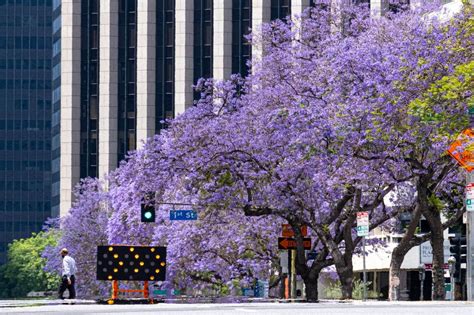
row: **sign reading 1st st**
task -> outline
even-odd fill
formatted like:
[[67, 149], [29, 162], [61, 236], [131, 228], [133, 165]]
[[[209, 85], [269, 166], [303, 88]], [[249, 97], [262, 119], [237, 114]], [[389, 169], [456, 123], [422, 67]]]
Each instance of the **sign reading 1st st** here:
[[170, 213], [170, 220], [178, 220], [182, 221], [193, 220], [197, 220], [197, 212], [193, 210], [171, 210]]

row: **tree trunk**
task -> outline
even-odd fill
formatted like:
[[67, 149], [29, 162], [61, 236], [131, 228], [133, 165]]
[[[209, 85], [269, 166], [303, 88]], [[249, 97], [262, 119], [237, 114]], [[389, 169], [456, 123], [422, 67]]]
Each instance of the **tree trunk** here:
[[398, 245], [392, 253], [389, 274], [389, 301], [399, 301], [400, 283], [401, 266], [405, 255], [407, 251], [401, 251]]
[[296, 261], [296, 273], [301, 276], [305, 284], [306, 301], [311, 302], [318, 302], [318, 281], [321, 270], [326, 267], [332, 265], [332, 259], [327, 259], [328, 253], [327, 248], [322, 248], [310, 267], [307, 264], [304, 246], [303, 245], [303, 236], [301, 232], [301, 224], [290, 219], [287, 219], [295, 233], [295, 237], [297, 246]]
[[445, 296], [444, 285], [444, 273], [443, 269], [444, 259], [444, 253], [443, 244], [444, 240], [443, 233], [443, 227], [441, 221], [440, 210], [430, 202], [430, 195], [428, 187], [428, 184], [433, 175], [431, 171], [429, 173], [420, 177], [417, 186], [417, 191], [418, 193], [417, 200], [420, 206], [421, 212], [425, 218], [427, 220], [431, 230], [431, 241], [433, 257], [432, 275], [433, 287], [433, 300], [444, 300]]
[[412, 241], [419, 223], [421, 216], [421, 211], [418, 205], [413, 211], [411, 220], [400, 243], [396, 246], [392, 252], [389, 274], [389, 299], [392, 301], [398, 301], [400, 298], [399, 294], [400, 292], [400, 282], [401, 266], [403, 262], [404, 258], [407, 253], [412, 247], [417, 245]]
[[443, 264], [444, 266], [444, 247], [443, 245], [444, 241], [442, 224], [439, 215], [432, 215], [428, 220], [431, 229], [432, 235], [431, 241], [433, 260], [432, 272], [433, 282], [433, 300], [445, 300], [445, 290], [444, 286], [445, 282]]
[[318, 302], [318, 285], [319, 273], [320, 272], [316, 273], [316, 277], [308, 277], [304, 279], [303, 278], [305, 285], [305, 290], [306, 298], [307, 302], [312, 302], [314, 303]]
[[342, 253], [337, 244], [331, 239], [325, 236], [322, 236], [327, 238], [325, 242], [328, 248], [328, 250], [331, 254], [334, 261], [334, 263], [341, 285], [342, 299], [352, 299], [353, 281], [353, 268], [352, 261], [353, 247], [346, 244], [346, 252]]
[[[341, 286], [342, 298], [343, 300], [352, 299], [353, 283], [353, 273], [352, 268], [344, 267], [343, 266], [343, 271], [338, 271], [339, 279], [340, 277]], [[335, 267], [338, 269], [339, 270], [339, 268]]]

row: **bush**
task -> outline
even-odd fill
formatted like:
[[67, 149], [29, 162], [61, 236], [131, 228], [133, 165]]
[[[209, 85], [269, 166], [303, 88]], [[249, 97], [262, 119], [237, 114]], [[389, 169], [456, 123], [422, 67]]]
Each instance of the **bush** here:
[[[330, 284], [325, 290], [326, 297], [329, 299], [342, 299], [341, 285], [339, 281], [335, 282]], [[364, 284], [361, 280], [353, 280], [353, 299], [358, 300], [362, 300]], [[382, 295], [370, 289], [367, 293], [367, 299], [377, 299]], [[370, 286], [371, 282], [369, 280], [366, 285]]]
[[7, 298], [26, 297], [29, 291], [46, 291], [57, 290], [59, 282], [59, 275], [44, 271], [46, 260], [41, 257], [42, 253], [46, 246], [55, 246], [59, 237], [58, 233], [52, 230], [47, 232], [33, 233], [31, 237], [24, 239], [14, 240], [9, 246], [7, 263], [0, 267], [0, 297]]

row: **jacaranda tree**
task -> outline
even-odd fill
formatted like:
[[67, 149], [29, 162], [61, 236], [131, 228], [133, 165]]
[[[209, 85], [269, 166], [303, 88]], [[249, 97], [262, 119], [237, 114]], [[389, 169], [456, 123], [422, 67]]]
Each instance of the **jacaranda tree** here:
[[[224, 82], [201, 80], [196, 88], [202, 93], [197, 104], [169, 123], [169, 128], [149, 141], [108, 177], [105, 211], [107, 231], [105, 241], [116, 244], [168, 244], [170, 280], [188, 285], [199, 281], [219, 285], [237, 279], [243, 282], [268, 275], [277, 264], [276, 233], [281, 222], [288, 222], [294, 228], [297, 245], [297, 271], [305, 282], [307, 300], [318, 300], [317, 281], [322, 268], [334, 264], [341, 282], [343, 298], [351, 298], [353, 276], [352, 255], [360, 250], [361, 239], [355, 232], [357, 211], [369, 211], [371, 229], [383, 225], [398, 214], [401, 209], [385, 206], [384, 197], [401, 185], [414, 184], [418, 194], [417, 201], [420, 205], [438, 197], [430, 185], [436, 177], [436, 192], [451, 193], [447, 178], [456, 179], [456, 171], [443, 154], [453, 132], [462, 125], [442, 120], [426, 123], [415, 109], [414, 100], [424, 96], [434, 82], [453, 73], [455, 65], [469, 62], [469, 51], [448, 44], [462, 44], [463, 26], [473, 19], [468, 11], [457, 16], [450, 26], [426, 19], [428, 7], [372, 20], [368, 8], [354, 6], [335, 11], [322, 8], [309, 10], [300, 18], [287, 22], [277, 21], [264, 25], [261, 31], [251, 35], [252, 44], [261, 47], [262, 55], [252, 61], [252, 73], [246, 79], [235, 76]], [[199, 222], [172, 224], [166, 220], [170, 201], [193, 205], [200, 218]], [[156, 201], [161, 204], [156, 225], [145, 225], [140, 222], [140, 205], [144, 194], [155, 191]], [[318, 253], [314, 261], [307, 264], [300, 227], [308, 226]], [[454, 105], [448, 102], [442, 107], [429, 107], [437, 113], [447, 109], [451, 117], [460, 117], [466, 108], [464, 103]], [[438, 217], [433, 214], [429, 220], [432, 228], [438, 228]], [[71, 221], [80, 220], [82, 214], [71, 211]], [[430, 216], [433, 207], [426, 206], [423, 215]], [[76, 207], [87, 207], [87, 202], [79, 199]], [[435, 250], [439, 242], [433, 233], [432, 243]], [[71, 223], [72, 236], [76, 230]]]

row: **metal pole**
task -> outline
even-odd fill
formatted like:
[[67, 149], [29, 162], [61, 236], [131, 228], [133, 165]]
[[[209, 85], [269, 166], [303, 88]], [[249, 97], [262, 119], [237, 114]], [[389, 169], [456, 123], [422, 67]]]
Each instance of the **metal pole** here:
[[291, 296], [292, 298], [296, 298], [297, 296], [296, 291], [296, 250], [291, 250]]
[[[467, 255], [466, 268], [467, 266], [466, 275], [467, 297], [467, 301], [474, 301], [474, 211], [467, 211], [466, 232]], [[471, 171], [471, 173], [467, 173], [467, 184], [474, 183], [474, 175]], [[473, 125], [472, 118], [471, 120], [471, 126]]]
[[448, 258], [448, 262], [450, 275], [451, 295], [450, 300], [453, 301], [455, 300], [455, 289], [454, 274], [456, 271], [456, 261], [455, 257], [452, 256]]
[[420, 297], [420, 301], [423, 301], [424, 299], [424, 279], [422, 279], [420, 283], [420, 291], [421, 289]]
[[467, 301], [474, 301], [474, 212], [470, 210], [467, 214], [467, 220], [466, 224], [467, 224], [466, 240], [467, 248], [466, 275], [467, 297]]
[[453, 301], [455, 300], [455, 291], [454, 274], [452, 273], [450, 273], [450, 278], [451, 292], [451, 296], [450, 300]]
[[287, 298], [292, 298], [292, 277], [293, 279], [292, 270], [292, 250], [288, 250], [288, 279], [287, 283], [288, 283], [287, 287], [288, 291]]
[[365, 235], [362, 239], [363, 251], [363, 301], [366, 301], [367, 299], [367, 282], [366, 263], [366, 259], [365, 242], [366, 238]]
[[424, 289], [425, 271], [426, 271], [425, 267], [423, 263], [420, 263], [419, 267], [418, 268], [420, 284], [420, 301], [423, 301], [424, 299]]
[[[467, 211], [466, 232], [467, 256], [466, 284], [467, 286], [467, 301], [474, 301], [474, 238], [474, 211]], [[470, 128], [474, 128], [474, 114], [472, 110], [472, 104], [468, 109], [469, 118], [469, 122]], [[466, 185], [474, 183], [474, 176], [473, 172], [467, 172], [466, 181]]]

